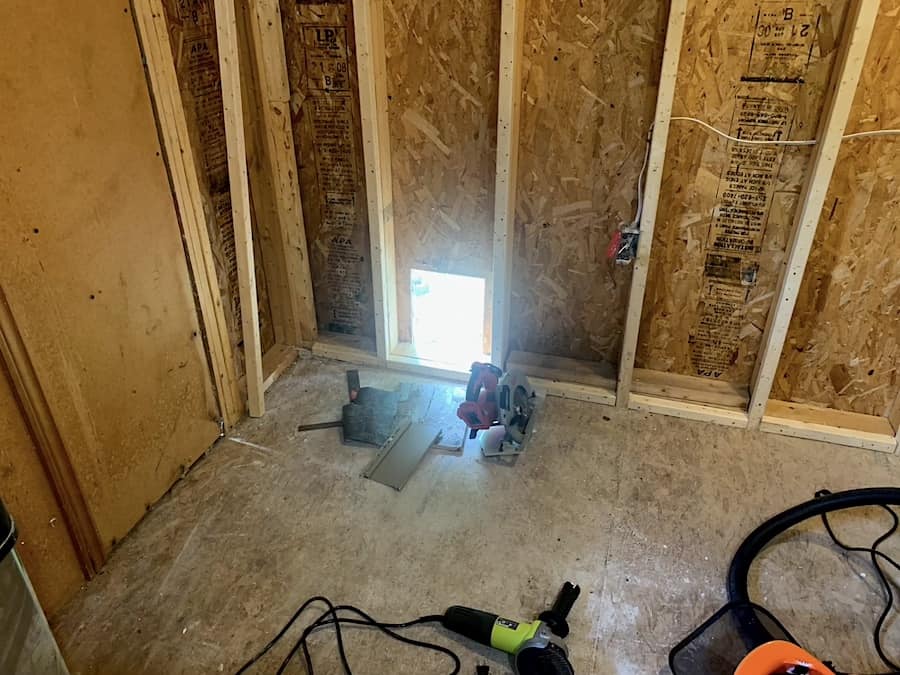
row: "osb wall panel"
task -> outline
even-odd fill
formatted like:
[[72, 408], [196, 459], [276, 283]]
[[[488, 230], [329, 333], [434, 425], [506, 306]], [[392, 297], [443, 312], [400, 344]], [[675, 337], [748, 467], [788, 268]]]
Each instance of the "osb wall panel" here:
[[51, 484], [42, 465], [30, 431], [17, 403], [3, 360], [0, 357], [0, 494], [8, 511], [14, 517], [19, 535], [16, 550], [22, 559], [45, 613], [52, 615], [77, 592], [84, 579], [74, 546], [67, 530], [65, 519]]
[[[241, 313], [228, 167], [223, 104], [214, 9], [214, 0], [163, 0], [176, 71], [198, 171], [208, 229], [230, 337], [235, 350], [239, 374], [243, 373]], [[258, 236], [254, 236], [254, 248], [262, 346], [264, 352], [275, 343], [264, 263]], [[251, 194], [252, 205], [251, 214], [255, 232], [259, 230], [260, 219], [257, 212], [255, 194]], [[253, 155], [253, 126], [248, 135], [248, 155]], [[254, 107], [245, 105], [245, 115], [252, 118]], [[243, 74], [247, 71], [250, 63], [241, 63]], [[253, 82], [250, 77], [243, 82]]]
[[[820, 222], [775, 382], [773, 397], [783, 400], [819, 404], [837, 409], [888, 417], [900, 394], [900, 230], [900, 136], [845, 140], [843, 144]], [[848, 124], [848, 132], [900, 128], [900, 0], [883, 0]]]
[[637, 180], [645, 153], [645, 139], [653, 118], [667, 15], [667, 3], [650, 0], [585, 1], [577, 4], [560, 0], [530, 0], [526, 3], [521, 120], [513, 268], [511, 328], [512, 349], [590, 360], [618, 361], [631, 269], [614, 266], [605, 255], [615, 230], [635, 217]]
[[282, 0], [281, 4], [291, 100], [291, 113], [318, 326], [321, 331], [368, 337], [375, 336], [369, 236], [359, 107], [352, 6], [348, 0], [315, 3], [307, 0]]
[[132, 17], [126, 0], [40, 3], [11, 0], [4, 6], [16, 20], [0, 23], [0, 72], [4, 73], [4, 94], [0, 99], [0, 145], [3, 149], [0, 193], [0, 282], [71, 459], [104, 544], [110, 548], [218, 437], [218, 413], [177, 217], [163, 159]]
[[491, 274], [498, 90], [500, 4], [497, 0], [387, 0], [384, 13], [394, 214], [399, 331], [400, 341], [410, 341], [410, 269], [414, 268], [486, 278], [487, 289], [491, 287]]
[[[725, 140], [691, 122], [674, 121], [670, 133], [637, 356], [637, 366], [672, 373], [718, 378], [743, 386], [750, 381], [811, 152], [809, 147], [750, 146]], [[845, 0], [761, 1], [690, 2], [675, 94], [674, 115], [697, 117], [736, 137], [759, 140], [808, 139], [815, 136], [840, 38], [847, 4]]]

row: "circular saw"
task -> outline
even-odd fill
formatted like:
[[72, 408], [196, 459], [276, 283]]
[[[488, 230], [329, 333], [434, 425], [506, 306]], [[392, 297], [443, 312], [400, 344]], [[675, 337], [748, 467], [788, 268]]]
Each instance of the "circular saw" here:
[[481, 444], [483, 454], [487, 457], [520, 454], [524, 449], [534, 411], [536, 394], [525, 375], [516, 371], [504, 372], [494, 364], [475, 362], [471, 367], [465, 401], [458, 406], [457, 415], [470, 430], [469, 438], [475, 438], [479, 431], [484, 431]]

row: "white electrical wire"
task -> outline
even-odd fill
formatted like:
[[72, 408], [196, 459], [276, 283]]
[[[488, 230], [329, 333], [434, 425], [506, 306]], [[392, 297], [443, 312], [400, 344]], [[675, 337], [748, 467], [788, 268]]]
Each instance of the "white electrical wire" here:
[[[738, 138], [730, 135], [702, 120], [693, 117], [683, 116], [672, 116], [670, 121], [689, 121], [697, 124], [727, 140], [738, 143], [750, 145], [779, 146], [813, 146], [818, 142], [814, 139], [806, 140], [754, 140]], [[900, 129], [884, 129], [878, 130], [850, 133], [841, 138], [847, 140], [868, 137], [893, 135], [900, 134]]]
[[698, 124], [710, 131], [730, 141], [748, 145], [785, 146], [810, 146], [816, 144], [816, 140], [783, 140], [756, 140], [744, 139], [732, 136], [726, 133], [702, 120], [696, 118], [683, 116], [674, 116], [670, 118], [673, 121], [690, 121]]
[[[773, 146], [812, 146], [816, 144], [817, 140], [753, 140], [734, 137], [704, 121], [693, 117], [685, 116], [672, 116], [669, 121], [688, 121], [693, 122], [729, 141], [750, 145]], [[645, 174], [649, 161], [653, 125], [651, 125], [646, 140], [644, 160], [638, 177], [637, 188], [637, 204], [635, 217], [633, 221], [627, 225], [620, 227], [620, 231], [624, 234], [638, 234], [640, 227], [640, 222], [643, 210], [643, 191]], [[843, 135], [841, 140], [847, 140], [900, 134], [900, 129], [883, 129], [870, 131], [857, 132]], [[631, 245], [624, 238], [617, 252], [617, 256], [623, 252]]]
[[845, 140], [861, 138], [893, 135], [900, 134], [900, 129], [880, 129], [882, 130], [877, 130], [858, 132], [847, 134], [842, 137]]
[[[725, 139], [733, 142], [750, 145], [775, 146], [815, 146], [818, 140], [753, 140], [734, 137], [704, 121], [693, 117], [685, 116], [672, 116], [669, 121], [689, 121], [697, 124]], [[636, 234], [639, 230], [640, 222], [643, 210], [643, 190], [645, 174], [649, 159], [653, 125], [651, 125], [646, 141], [646, 146], [643, 164], [638, 177], [636, 214], [633, 221], [620, 229], [621, 232]], [[842, 136], [842, 140], [848, 140], [872, 137], [900, 135], [900, 129], [883, 129], [870, 131], [856, 132]], [[619, 247], [619, 253], [623, 252], [630, 244], [624, 243]]]
[[647, 135], [644, 159], [638, 178], [637, 203], [636, 215], [629, 227], [636, 232], [641, 220], [643, 209], [643, 194], [644, 178], [649, 161], [652, 133], [652, 129]]

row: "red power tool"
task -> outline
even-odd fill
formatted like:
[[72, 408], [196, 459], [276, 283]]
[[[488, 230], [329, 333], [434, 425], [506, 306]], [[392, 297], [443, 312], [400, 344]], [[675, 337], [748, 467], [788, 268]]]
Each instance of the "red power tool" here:
[[525, 376], [514, 371], [505, 373], [493, 364], [476, 362], [472, 365], [466, 393], [466, 400], [459, 405], [457, 415], [470, 430], [469, 438], [475, 438], [479, 430], [487, 430], [482, 440], [482, 451], [485, 456], [496, 456], [521, 453], [524, 449], [524, 444], [534, 409], [535, 393]]

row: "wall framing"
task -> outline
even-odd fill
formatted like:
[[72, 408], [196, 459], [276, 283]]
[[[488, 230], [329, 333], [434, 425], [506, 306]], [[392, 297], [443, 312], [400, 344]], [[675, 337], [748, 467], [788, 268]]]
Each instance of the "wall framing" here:
[[[277, 2], [270, 0], [253, 0], [249, 21], [260, 95], [260, 115], [265, 139], [264, 160], [274, 182], [276, 221], [268, 224], [275, 240], [274, 275], [283, 292], [273, 294], [270, 300], [281, 340], [256, 359], [262, 368], [261, 376], [252, 378], [254, 391], [265, 392], [296, 358], [296, 347], [309, 346], [316, 340], [317, 332], [296, 172], [291, 131], [284, 118], [288, 98], [280, 14]], [[238, 373], [221, 294], [219, 290], [212, 243], [206, 227], [202, 194], [180, 91], [162, 0], [133, 0], [133, 11], [138, 38], [144, 55], [149, 84], [173, 192], [181, 220], [188, 260], [194, 281], [206, 343], [226, 430], [237, 424], [246, 409], [247, 377]], [[237, 81], [251, 75], [246, 64], [237, 74]], [[259, 310], [247, 312], [257, 327]], [[262, 394], [253, 393], [257, 407]], [[234, 14], [235, 31], [239, 25]], [[248, 278], [241, 274], [245, 286]], [[238, 50], [236, 33], [234, 49]], [[245, 150], [243, 164], [247, 164]]]
[[[750, 391], [687, 376], [634, 367], [660, 192], [676, 80], [689, 0], [671, 0], [645, 189], [646, 201], [641, 220], [641, 232], [631, 285], [618, 374], [600, 373], [596, 363], [510, 350], [509, 314], [516, 181], [517, 143], [522, 95], [522, 51], [524, 4], [521, 0], [502, 1], [498, 91], [497, 152], [494, 217], [492, 354], [494, 362], [526, 370], [545, 393], [743, 428], [828, 440], [858, 447], [888, 451], [896, 448], [900, 434], [887, 422], [844, 415], [832, 426], [797, 404], [786, 408], [770, 401], [771, 381], [778, 363], [814, 231], [836, 157], [878, 10], [878, 2], [855, 0], [851, 3], [818, 134], [818, 145], [802, 191], [775, 305], [769, 319]], [[313, 344], [313, 354], [455, 378], [456, 372], [417, 358], [398, 342], [393, 215], [384, 46], [383, 0], [357, 0], [353, 1], [370, 221], [377, 336], [375, 343], [324, 336]]]
[[163, 6], [161, 0], [135, 0], [133, 7], [137, 30], [144, 54], [161, 137], [174, 194], [182, 223], [182, 229], [195, 285], [216, 387], [226, 427], [231, 427], [240, 420], [243, 408], [233, 352], [221, 296], [219, 292], [211, 244], [206, 225], [198, 176], [175, 70]]
[[[273, 306], [273, 313], [283, 314], [285, 327], [284, 344], [293, 346], [308, 345], [315, 341], [318, 333], [309, 264], [307, 258], [307, 246], [297, 174], [293, 135], [290, 126], [290, 99], [280, 6], [277, 0], [250, 0], [251, 43], [254, 53], [260, 97], [262, 132], [265, 138], [267, 168], [274, 184], [276, 213], [277, 221], [274, 226], [278, 264], [285, 288], [286, 306]], [[269, 301], [275, 303], [275, 296]]]
[[236, 246], [243, 331], [248, 411], [251, 417], [261, 417], [265, 411], [261, 344], [250, 205], [249, 185], [241, 94], [241, 76], [234, 0], [216, 0], [215, 5], [226, 134], [228, 169], [230, 178], [234, 231]]
[[817, 139], [811, 167], [807, 175], [800, 206], [797, 211], [787, 260], [784, 266], [773, 310], [770, 314], [761, 354], [756, 367], [749, 413], [751, 426], [755, 428], [762, 420], [771, 391], [774, 377], [783, 349], [785, 340], [827, 192], [835, 166], [879, 8], [880, 0], [860, 0], [851, 5], [849, 37], [836, 66], [831, 92]]
[[494, 286], [493, 293], [491, 354], [493, 363], [500, 366], [505, 363], [509, 344], [510, 313], [515, 212], [517, 185], [520, 109], [522, 94], [522, 77], [521, 54], [523, 45], [525, 5], [524, 0], [503, 0], [501, 7], [501, 18], [499, 98], [497, 128], [497, 151], [492, 262]]

